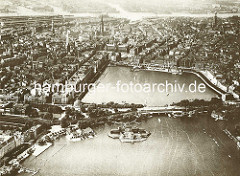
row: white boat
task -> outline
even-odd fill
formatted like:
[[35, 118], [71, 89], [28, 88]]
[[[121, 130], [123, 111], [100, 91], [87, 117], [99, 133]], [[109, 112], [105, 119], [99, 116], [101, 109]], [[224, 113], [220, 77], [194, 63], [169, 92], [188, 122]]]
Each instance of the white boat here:
[[171, 69], [171, 71], [170, 72], [175, 75], [176, 75], [180, 72], [176, 69]]
[[137, 133], [129, 132], [124, 132], [123, 134], [122, 132], [119, 138], [119, 140], [123, 143], [131, 143], [142, 142], [148, 139], [146, 138], [148, 137], [142, 137], [142, 135]]
[[142, 136], [140, 137], [146, 138], [150, 136], [151, 134], [151, 133], [142, 128], [134, 127], [119, 127], [116, 129], [112, 129], [108, 134], [108, 136], [114, 139], [119, 139], [121, 135], [122, 134], [126, 132], [132, 132], [134, 134], [139, 134]]
[[172, 115], [174, 118], [184, 117], [185, 115], [186, 114], [182, 111], [176, 111], [178, 112], [173, 112]]
[[140, 68], [136, 67], [134, 67], [130, 70], [133, 72], [139, 72], [140, 70]]
[[152, 134], [146, 130], [142, 128], [134, 127], [130, 127], [124, 126], [122, 127], [118, 127], [118, 129], [113, 129], [109, 132], [108, 136], [114, 139], [119, 139], [121, 142], [125, 143], [129, 143], [142, 142], [146, 140]]
[[123, 132], [124, 128], [120, 127], [116, 128], [118, 129], [114, 129], [110, 130], [110, 132], [108, 134], [109, 137], [115, 139], [119, 139], [121, 132]]
[[95, 137], [91, 135], [87, 138], [93, 139]]
[[70, 141], [73, 141], [74, 142], [83, 140], [82, 135], [79, 135], [69, 134], [65, 137]]

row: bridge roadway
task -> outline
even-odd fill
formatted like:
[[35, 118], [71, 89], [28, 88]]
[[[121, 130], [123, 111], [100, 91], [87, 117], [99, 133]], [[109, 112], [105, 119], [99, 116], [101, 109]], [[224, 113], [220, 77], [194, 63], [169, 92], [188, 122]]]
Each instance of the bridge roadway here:
[[148, 106], [146, 107], [140, 108], [139, 107], [138, 112], [142, 113], [155, 114], [159, 115], [162, 114], [166, 114], [171, 113], [175, 111], [175, 112], [178, 111], [182, 111], [186, 109], [184, 107], [170, 106]]

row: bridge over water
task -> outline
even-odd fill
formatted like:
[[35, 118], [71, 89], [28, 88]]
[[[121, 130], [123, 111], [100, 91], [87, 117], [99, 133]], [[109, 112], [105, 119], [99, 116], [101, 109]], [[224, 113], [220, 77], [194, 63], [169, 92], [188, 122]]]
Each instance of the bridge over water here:
[[182, 111], [186, 109], [184, 107], [170, 106], [146, 106], [148, 107], [139, 108], [138, 111], [139, 112], [143, 114], [146, 113], [151, 115], [156, 114], [158, 115], [171, 113], [173, 112]]

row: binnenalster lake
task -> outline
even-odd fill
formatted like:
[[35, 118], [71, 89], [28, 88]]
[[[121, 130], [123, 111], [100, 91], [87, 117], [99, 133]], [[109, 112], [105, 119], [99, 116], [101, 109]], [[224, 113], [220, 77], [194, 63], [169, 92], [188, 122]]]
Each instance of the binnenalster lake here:
[[[206, 89], [204, 93], [199, 92], [197, 88], [196, 92], [193, 93], [189, 92], [195, 89], [193, 85], [189, 91], [189, 85], [196, 82], [197, 87], [198, 89], [199, 84], [203, 83], [202, 80], [195, 75], [187, 73], [185, 73], [182, 75], [175, 75], [167, 73], [150, 71], [146, 71], [132, 72], [130, 68], [126, 67], [108, 67], [100, 77], [97, 82], [104, 85], [105, 89], [101, 86], [97, 84], [96, 88], [90, 92], [86, 94], [82, 101], [88, 103], [106, 103], [111, 101], [119, 103], [125, 102], [129, 103], [133, 103], [146, 104], [149, 106], [162, 106], [167, 104], [171, 104], [174, 102], [178, 102], [184, 99], [202, 99], [209, 100], [213, 97], [216, 97], [216, 93], [212, 90], [206, 86]], [[166, 81], [173, 84], [173, 92], [171, 86], [168, 86], [168, 93], [165, 88], [164, 92], [164, 86], [160, 86], [160, 90], [159, 92], [156, 85], [154, 88], [154, 84], [158, 84], [162, 83], [166, 85]], [[144, 84], [151, 84], [151, 91], [144, 91]], [[129, 90], [127, 92], [127, 88], [124, 84], [130, 85], [130, 81], [134, 84], [132, 91], [128, 85]], [[140, 83], [142, 86], [142, 90], [140, 86], [136, 86], [136, 91], [134, 90], [134, 86]], [[175, 83], [178, 86], [175, 92]], [[118, 87], [115, 85], [120, 81]], [[181, 89], [183, 84], [185, 89]], [[179, 83], [180, 89], [179, 89], [178, 85]], [[121, 91], [121, 85], [123, 89]]]

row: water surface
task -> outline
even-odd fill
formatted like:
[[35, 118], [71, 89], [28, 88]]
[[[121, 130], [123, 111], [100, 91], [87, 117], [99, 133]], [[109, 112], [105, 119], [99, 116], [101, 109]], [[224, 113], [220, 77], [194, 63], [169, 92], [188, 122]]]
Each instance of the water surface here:
[[[205, 92], [201, 94], [198, 90], [196, 93], [190, 93], [189, 88], [188, 90], [190, 84], [196, 82], [197, 87], [201, 83], [203, 83], [202, 80], [195, 75], [191, 74], [175, 75], [167, 73], [149, 71], [131, 72], [131, 69], [127, 67], [108, 67], [105, 71], [101, 76], [97, 82], [104, 84], [106, 88], [103, 90], [101, 86], [97, 86], [96, 91], [91, 91], [94, 93], [89, 93], [84, 97], [82, 101], [89, 103], [106, 103], [112, 101], [119, 103], [125, 102], [129, 103], [133, 103], [146, 104], [149, 106], [162, 106], [167, 104], [171, 104], [174, 102], [178, 102], [184, 99], [202, 99], [209, 100], [213, 97], [216, 97], [216, 93], [214, 91], [207, 87]], [[158, 84], [162, 83], [166, 84], [166, 81], [174, 85], [179, 83], [180, 87], [185, 84], [183, 93], [180, 89], [175, 90], [175, 85], [172, 93], [171, 87], [172, 86], [168, 87], [168, 91], [159, 92], [156, 86], [154, 91], [141, 91], [138, 86], [136, 91], [125, 91], [128, 89], [123, 86], [123, 90], [120, 90], [120, 86], [125, 84], [126, 82], [129, 86], [131, 81], [135, 85], [139, 83], [144, 86], [147, 83], [151, 85], [152, 90], [153, 90], [153, 84]], [[116, 85], [119, 80], [121, 82], [118, 90]], [[163, 87], [160, 87], [160, 90], [163, 90]]]
[[79, 175], [90, 176], [94, 175], [103, 176], [111, 175], [130, 176], [157, 176], [161, 175], [168, 176], [213, 176], [211, 175], [220, 176], [237, 176], [239, 172], [239, 159], [236, 158], [238, 154], [236, 149], [236, 145], [219, 129], [215, 121], [209, 118], [203, 117], [189, 121], [178, 119], [174, 119], [166, 117], [157, 117], [138, 125], [144, 128], [151, 131], [152, 135], [145, 142], [132, 144], [126, 143], [121, 143], [120, 141], [109, 138], [107, 134], [111, 128], [116, 128], [116, 126], [110, 126], [106, 125], [100, 128], [96, 129], [97, 133], [97, 138], [76, 142], [70, 142], [63, 138], [58, 141], [46, 151], [36, 158], [32, 156], [25, 161], [24, 166], [34, 169], [40, 169], [38, 176], [81, 176]]

